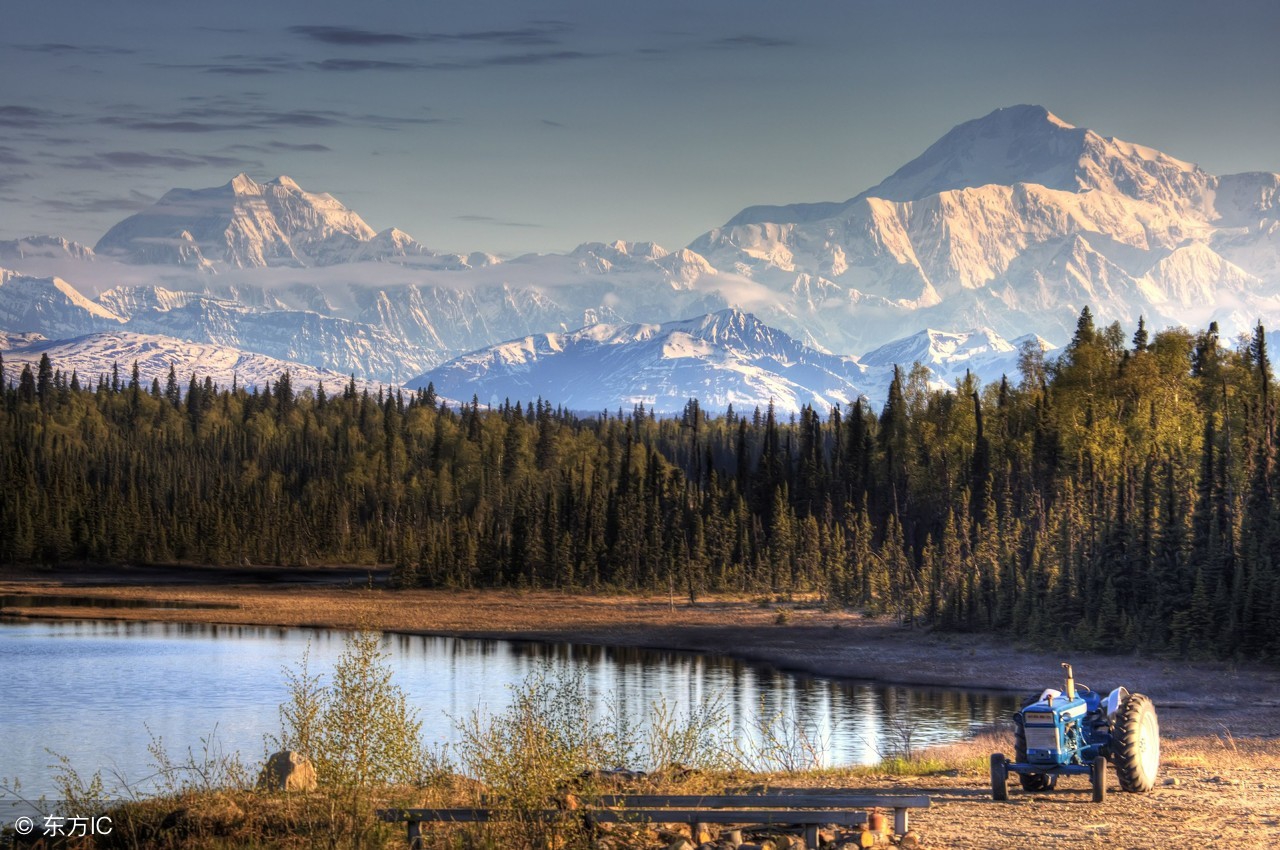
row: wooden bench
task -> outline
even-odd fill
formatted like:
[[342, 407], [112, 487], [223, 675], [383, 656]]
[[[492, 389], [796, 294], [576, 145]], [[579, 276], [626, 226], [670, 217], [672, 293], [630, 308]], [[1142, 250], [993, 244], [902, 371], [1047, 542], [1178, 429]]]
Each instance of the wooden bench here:
[[[703, 825], [713, 824], [803, 826], [806, 848], [818, 847], [818, 828], [823, 825], [858, 826], [867, 822], [867, 809], [894, 809], [894, 833], [903, 835], [909, 830], [908, 810], [929, 807], [930, 801], [927, 795], [872, 795], [843, 792], [837, 789], [799, 789], [779, 788], [760, 793], [712, 795], [647, 794], [604, 795], [577, 811], [596, 823], [688, 823], [695, 837]], [[430, 822], [451, 823], [474, 823], [501, 820], [511, 815], [500, 810], [483, 808], [415, 808], [379, 810], [378, 815], [383, 821], [407, 823], [410, 850], [421, 850], [421, 824]], [[566, 816], [566, 810], [547, 809], [520, 813], [547, 821]]]

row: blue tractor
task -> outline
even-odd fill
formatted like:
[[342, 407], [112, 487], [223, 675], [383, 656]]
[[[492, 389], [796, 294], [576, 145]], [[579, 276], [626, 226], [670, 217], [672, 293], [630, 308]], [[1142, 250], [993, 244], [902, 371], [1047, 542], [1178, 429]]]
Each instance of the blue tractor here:
[[1010, 774], [1016, 774], [1024, 791], [1051, 791], [1060, 776], [1076, 774], [1090, 775], [1094, 802], [1102, 802], [1106, 795], [1106, 771], [1108, 762], [1113, 764], [1122, 791], [1145, 793], [1153, 788], [1160, 762], [1159, 725], [1154, 705], [1149, 697], [1118, 688], [1105, 695], [1075, 682], [1071, 665], [1062, 663], [1066, 675], [1065, 690], [1046, 689], [1036, 700], [1015, 714], [1015, 758], [1011, 761], [1002, 753], [992, 754], [990, 762], [993, 800], [1007, 801]]

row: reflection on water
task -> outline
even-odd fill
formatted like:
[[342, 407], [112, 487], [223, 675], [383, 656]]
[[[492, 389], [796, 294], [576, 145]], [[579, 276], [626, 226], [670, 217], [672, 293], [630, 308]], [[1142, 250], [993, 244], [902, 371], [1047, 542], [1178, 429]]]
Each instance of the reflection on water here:
[[[102, 769], [104, 777], [139, 782], [151, 772], [147, 748], [153, 737], [161, 739], [171, 755], [182, 756], [211, 737], [216, 748], [239, 751], [248, 765], [256, 764], [265, 752], [264, 736], [279, 731], [278, 705], [287, 697], [282, 670], [296, 665], [309, 645], [312, 672], [327, 671], [343, 649], [344, 632], [245, 626], [94, 621], [24, 622], [0, 622], [0, 741], [4, 741], [0, 779], [21, 778], [28, 793], [51, 789], [50, 751], [67, 756], [82, 774]], [[897, 745], [896, 734], [909, 727], [915, 747], [961, 738], [977, 727], [1010, 715], [1013, 697], [985, 693], [842, 683], [741, 663], [728, 658], [639, 649], [389, 634], [383, 641], [397, 682], [418, 710], [428, 743], [455, 743], [455, 723], [477, 710], [496, 712], [505, 707], [511, 688], [539, 669], [577, 673], [602, 718], [610, 704], [640, 724], [658, 699], [679, 710], [719, 703], [736, 734], [747, 739], [763, 718], [799, 723], [822, 747], [825, 764], [867, 763]]]

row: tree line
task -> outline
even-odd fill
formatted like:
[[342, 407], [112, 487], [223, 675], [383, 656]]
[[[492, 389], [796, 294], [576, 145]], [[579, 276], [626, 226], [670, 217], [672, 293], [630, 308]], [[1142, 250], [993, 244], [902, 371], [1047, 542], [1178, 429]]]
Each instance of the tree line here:
[[0, 359], [0, 560], [9, 563], [99, 562], [305, 564], [390, 564], [399, 586], [671, 590], [692, 601], [711, 591], [781, 594], [818, 592], [827, 601], [894, 615], [904, 624], [1008, 633], [1045, 645], [1273, 660], [1280, 655], [1280, 518], [1271, 495], [1280, 484], [1274, 391], [1264, 329], [1227, 346], [1212, 325], [1205, 331], [1097, 328], [1086, 307], [1070, 344], [1052, 361], [1028, 346], [1016, 375], [984, 387], [970, 376], [945, 392], [931, 388], [924, 368], [896, 369], [882, 411], [862, 403], [782, 417], [772, 408], [710, 416], [692, 399], [679, 417], [659, 418], [643, 408], [584, 416], [540, 400], [450, 406], [427, 390], [361, 389], [356, 384], [296, 392], [287, 373], [263, 387], [220, 387], [207, 378], [146, 383], [118, 371], [85, 381], [47, 361], [10, 375]]

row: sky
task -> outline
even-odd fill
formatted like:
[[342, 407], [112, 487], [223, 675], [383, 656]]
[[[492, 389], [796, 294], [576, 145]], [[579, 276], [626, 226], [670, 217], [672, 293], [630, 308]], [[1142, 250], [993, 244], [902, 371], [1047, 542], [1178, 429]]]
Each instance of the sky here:
[[846, 199], [879, 182], [954, 126], [1003, 106], [1034, 102], [1077, 125], [1165, 151], [1217, 174], [1280, 170], [1280, 4], [1265, 2], [1035, 2], [867, 0], [645, 0], [641, 3], [417, 0], [217, 0], [5, 0], [0, 42], [0, 240], [48, 233], [92, 244], [112, 225], [172, 189], [222, 185], [242, 170], [260, 181], [288, 174], [310, 191], [332, 193], [377, 230], [397, 226], [435, 250], [506, 255], [567, 250], [584, 241], [650, 240], [677, 249], [749, 205]]

